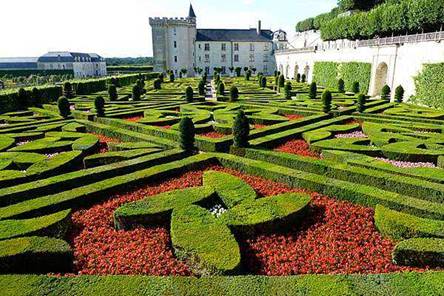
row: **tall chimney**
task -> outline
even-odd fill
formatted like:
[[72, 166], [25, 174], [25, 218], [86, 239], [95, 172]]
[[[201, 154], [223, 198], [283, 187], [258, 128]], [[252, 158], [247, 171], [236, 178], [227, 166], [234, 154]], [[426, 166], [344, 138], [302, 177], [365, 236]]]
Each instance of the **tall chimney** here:
[[257, 35], [261, 35], [261, 29], [262, 31], [261, 26], [261, 20], [259, 20], [258, 23], [257, 31]]

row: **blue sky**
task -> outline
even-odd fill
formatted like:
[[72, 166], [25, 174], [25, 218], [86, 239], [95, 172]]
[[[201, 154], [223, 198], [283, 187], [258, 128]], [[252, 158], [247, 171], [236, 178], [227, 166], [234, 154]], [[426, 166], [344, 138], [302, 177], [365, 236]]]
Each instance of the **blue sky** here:
[[[25, 56], [37, 56], [51, 50], [65, 50], [87, 52], [96, 52], [106, 57], [119, 56], [152, 56], [151, 33], [147, 18], [155, 16], [178, 17], [187, 15], [190, 1], [186, 0], [109, 0], [105, 1], [93, 0], [40, 0], [36, 1], [24, 0], [2, 0], [2, 10], [0, 18], [1, 37], [0, 57]], [[193, 5], [198, 18], [198, 28], [243, 28], [256, 27], [258, 19], [262, 20], [263, 28], [275, 30], [282, 28], [291, 36], [294, 32], [294, 26], [297, 21], [328, 11], [336, 5], [336, 0], [192, 0]]]

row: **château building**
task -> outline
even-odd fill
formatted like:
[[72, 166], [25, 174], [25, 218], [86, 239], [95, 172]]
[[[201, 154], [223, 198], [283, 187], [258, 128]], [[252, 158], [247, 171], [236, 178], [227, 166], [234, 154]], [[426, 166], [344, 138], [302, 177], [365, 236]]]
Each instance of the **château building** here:
[[177, 76], [182, 69], [186, 69], [189, 74], [194, 75], [197, 68], [212, 76], [215, 68], [222, 68], [222, 74], [229, 74], [233, 68], [244, 67], [254, 68], [265, 74], [272, 74], [276, 69], [275, 50], [284, 48], [287, 42], [286, 33], [281, 30], [275, 32], [262, 28], [260, 20], [256, 29], [198, 29], [196, 23], [197, 17], [191, 4], [187, 18], [150, 18], [149, 23], [152, 29], [152, 36], [154, 63], [154, 71], [164, 72], [171, 69]]
[[51, 72], [55, 72], [59, 70], [64, 72], [71, 71], [75, 78], [95, 77], [106, 76], [107, 72], [105, 59], [97, 54], [69, 52], [49, 52], [39, 57], [25, 58], [0, 58], [0, 69], [7, 70], [50, 70]]

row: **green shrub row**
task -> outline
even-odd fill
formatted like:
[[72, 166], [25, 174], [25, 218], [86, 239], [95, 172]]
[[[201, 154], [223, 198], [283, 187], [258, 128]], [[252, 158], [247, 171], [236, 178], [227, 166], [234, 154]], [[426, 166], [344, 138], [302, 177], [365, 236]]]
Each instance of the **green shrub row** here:
[[322, 24], [321, 34], [322, 40], [352, 39], [350, 40], [372, 38], [376, 36], [392, 36], [392, 34], [401, 34], [405, 36], [406, 32], [417, 33], [424, 31], [428, 32], [433, 31], [437, 31], [444, 22], [444, 3], [440, 0], [401, 0], [403, 1], [388, 2], [380, 5], [367, 12], [359, 12], [346, 16], [337, 17]]
[[24, 201], [46, 195], [52, 194], [66, 190], [70, 190], [75, 188], [80, 184], [86, 185], [94, 182], [98, 182], [106, 179], [140, 170], [144, 168], [182, 159], [184, 155], [183, 151], [176, 149], [172, 150], [168, 150], [158, 153], [130, 160], [94, 168], [72, 172], [28, 183], [12, 186], [14, 187], [4, 187], [0, 188], [0, 206], [10, 205], [15, 203]]
[[217, 295], [242, 296], [285, 295], [289, 296], [334, 295], [360, 295], [364, 296], [385, 295], [391, 295], [395, 296], [408, 295], [427, 296], [444, 294], [444, 288], [442, 284], [444, 277], [444, 272], [406, 272], [402, 273], [394, 273], [370, 275], [302, 275], [277, 277], [259, 276], [173, 277], [137, 276], [92, 276], [58, 277], [31, 275], [8, 275], [0, 276], [0, 287], [4, 296], [52, 295], [74, 295], [97, 296], [120, 295], [130, 296], [187, 295], [200, 295], [213, 296]]
[[53, 238], [32, 236], [0, 241], [0, 273], [36, 273], [59, 272], [66, 272], [70, 271], [72, 263], [72, 252], [68, 243], [62, 240]]
[[245, 173], [261, 176], [268, 179], [288, 184], [293, 187], [297, 187], [304, 188], [330, 196], [349, 201], [366, 206], [374, 207], [379, 204], [401, 211], [413, 214], [418, 216], [442, 220], [444, 217], [444, 208], [443, 204], [410, 197], [387, 191], [371, 186], [340, 180], [321, 175], [293, 169], [261, 161], [253, 160], [230, 155], [222, 155], [218, 154], [217, 158], [222, 165], [238, 170]]
[[400, 265], [424, 267], [426, 266], [433, 267], [444, 267], [444, 239], [436, 238], [413, 238], [406, 240], [402, 241], [397, 244], [393, 252], [393, 260], [396, 264]]
[[115, 151], [96, 154], [86, 157], [83, 160], [85, 168], [90, 168], [114, 163], [128, 160], [140, 157], [146, 155], [156, 153], [161, 151], [163, 149], [155, 148], [150, 148], [148, 149], [138, 149], [122, 151]]
[[[0, 220], [20, 218], [26, 218], [35, 215], [40, 215], [69, 208], [76, 208], [90, 204], [105, 197], [116, 190], [128, 188], [130, 186], [139, 184], [142, 182], [147, 182], [170, 176], [185, 170], [190, 167], [206, 164], [210, 159], [209, 155], [200, 154], [195, 156], [172, 162], [155, 166], [138, 171], [119, 176], [117, 176], [79, 187], [77, 182], [72, 189], [57, 193], [24, 201], [0, 208]], [[96, 169], [103, 169], [101, 167]]]
[[[339, 117], [323, 120], [309, 124], [304, 125], [305, 122], [303, 121], [297, 123], [296, 128], [286, 129], [282, 131], [278, 132], [271, 133], [254, 139], [250, 141], [250, 145], [254, 147], [271, 147], [271, 148], [283, 143], [289, 139], [292, 138], [302, 137], [302, 133], [314, 130], [334, 124], [339, 124], [351, 118], [350, 116], [339, 116]], [[282, 125], [286, 126], [284, 122]], [[289, 125], [293, 127], [292, 123]]]
[[379, 231], [385, 236], [397, 240], [408, 239], [418, 237], [435, 237], [444, 238], [444, 221], [440, 220], [436, 220], [417, 217], [416, 216], [392, 210], [378, 204], [376, 207], [374, 216], [375, 224]]
[[[247, 149], [245, 156], [252, 159], [259, 160], [294, 169], [326, 176], [332, 178], [375, 187], [405, 195], [438, 203], [444, 202], [444, 185], [440, 183], [435, 183], [421, 179], [399, 175], [395, 169], [391, 170], [388, 168], [384, 171], [374, 168], [371, 169], [349, 165], [345, 162], [338, 159], [335, 161], [323, 160], [319, 160], [292, 154], [261, 150], [251, 149]], [[328, 150], [328, 154], [333, 153]]]
[[0, 240], [10, 239], [25, 236], [45, 236], [63, 239], [70, 224], [70, 211], [69, 209], [52, 214], [29, 219], [4, 220], [0, 222]]

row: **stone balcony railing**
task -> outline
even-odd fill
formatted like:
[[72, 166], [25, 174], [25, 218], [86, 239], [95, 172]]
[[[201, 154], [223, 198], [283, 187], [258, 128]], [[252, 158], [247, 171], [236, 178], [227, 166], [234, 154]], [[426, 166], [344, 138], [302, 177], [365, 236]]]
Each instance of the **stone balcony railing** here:
[[408, 35], [396, 36], [381, 38], [376, 38], [364, 40], [353, 40], [355, 41], [345, 39], [332, 41], [325, 41], [320, 43], [315, 46], [306, 47], [298, 48], [290, 48], [278, 50], [275, 52], [278, 54], [293, 52], [310, 52], [322, 50], [332, 50], [337, 49], [366, 47], [383, 46], [397, 45], [409, 43], [431, 42], [439, 42], [444, 40], [444, 31], [440, 30], [442, 31], [428, 33], [416, 34]]

